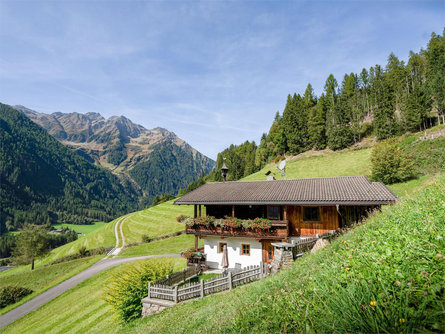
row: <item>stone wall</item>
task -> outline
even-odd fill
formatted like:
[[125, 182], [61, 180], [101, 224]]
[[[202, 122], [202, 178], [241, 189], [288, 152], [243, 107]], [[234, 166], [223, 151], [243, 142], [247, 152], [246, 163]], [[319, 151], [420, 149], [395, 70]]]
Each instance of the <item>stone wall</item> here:
[[165, 309], [167, 307], [158, 304], [150, 303], [143, 303], [142, 313], [142, 317], [144, 317], [149, 316], [149, 315], [158, 313]]
[[294, 261], [293, 256], [293, 252], [292, 248], [276, 247], [275, 246], [274, 254], [274, 258], [271, 263], [270, 268], [272, 274], [274, 274], [279, 271], [279, 270], [288, 268], [292, 263]]

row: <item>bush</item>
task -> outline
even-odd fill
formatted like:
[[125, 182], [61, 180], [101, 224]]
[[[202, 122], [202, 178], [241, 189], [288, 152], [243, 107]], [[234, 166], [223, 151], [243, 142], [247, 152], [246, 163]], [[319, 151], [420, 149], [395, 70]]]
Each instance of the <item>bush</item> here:
[[141, 237], [143, 243], [147, 243], [151, 242], [152, 239], [149, 235], [145, 234]]
[[377, 145], [373, 148], [371, 155], [371, 169], [372, 173], [371, 178], [375, 181], [381, 181], [386, 184], [390, 184], [407, 180], [415, 176], [415, 171], [413, 159], [399, 147], [394, 139], [390, 139]]
[[125, 269], [114, 274], [107, 285], [104, 290], [104, 299], [111, 307], [113, 312], [121, 322], [128, 322], [141, 316], [142, 308], [141, 299], [147, 296], [147, 287], [149, 282], [154, 282], [161, 278], [171, 274], [173, 271], [173, 261], [162, 259], [153, 259], [146, 261], [141, 261], [131, 264], [127, 264]]
[[13, 286], [8, 286], [0, 288], [0, 308], [3, 308], [7, 306], [15, 303], [27, 295], [31, 294], [33, 291], [29, 289], [23, 287]]

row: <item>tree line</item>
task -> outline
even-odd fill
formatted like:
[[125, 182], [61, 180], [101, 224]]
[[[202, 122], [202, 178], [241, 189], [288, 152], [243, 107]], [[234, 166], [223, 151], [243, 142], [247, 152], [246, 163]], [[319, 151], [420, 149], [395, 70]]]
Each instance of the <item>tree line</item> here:
[[445, 124], [445, 36], [433, 33], [426, 48], [416, 53], [411, 51], [406, 63], [391, 53], [385, 66], [375, 65], [368, 69], [363, 68], [361, 72], [345, 74], [340, 84], [331, 73], [326, 80], [323, 93], [318, 98], [309, 82], [303, 94], [288, 94], [284, 111], [276, 113], [268, 133], [263, 134], [259, 144], [247, 141], [240, 145], [233, 145], [218, 154], [216, 169], [204, 180], [211, 181], [221, 181], [220, 169], [224, 158], [229, 169], [228, 180], [237, 180], [259, 170], [273, 159], [280, 160], [285, 154], [294, 155], [313, 149], [321, 150], [327, 148], [334, 150], [340, 150], [359, 142], [365, 137], [374, 136], [380, 141], [409, 132], [421, 131], [438, 124]]

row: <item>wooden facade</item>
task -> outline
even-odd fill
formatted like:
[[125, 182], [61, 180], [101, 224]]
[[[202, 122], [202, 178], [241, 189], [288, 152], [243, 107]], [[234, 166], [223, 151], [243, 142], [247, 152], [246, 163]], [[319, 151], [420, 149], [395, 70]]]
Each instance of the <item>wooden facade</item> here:
[[[217, 218], [224, 218], [225, 216], [236, 217], [242, 219], [267, 218], [275, 222], [276, 227], [279, 227], [278, 222], [282, 222], [281, 228], [273, 229], [273, 233], [263, 233], [267, 239], [275, 239], [286, 238], [292, 236], [313, 236], [335, 230], [358, 222], [368, 215], [370, 211], [380, 206], [307, 206], [285, 205], [278, 206], [268, 205], [259, 206], [235, 205], [206, 205], [202, 211], [201, 205], [195, 205], [194, 211], [196, 216], [204, 215], [213, 216]], [[223, 236], [241, 236], [254, 237], [256, 232], [250, 231], [224, 231], [213, 228], [201, 228], [187, 229], [187, 233], [193, 234], [201, 236], [219, 234]], [[308, 218], [305, 214], [305, 210], [310, 211], [312, 215]], [[258, 233], [258, 237], [262, 236]]]

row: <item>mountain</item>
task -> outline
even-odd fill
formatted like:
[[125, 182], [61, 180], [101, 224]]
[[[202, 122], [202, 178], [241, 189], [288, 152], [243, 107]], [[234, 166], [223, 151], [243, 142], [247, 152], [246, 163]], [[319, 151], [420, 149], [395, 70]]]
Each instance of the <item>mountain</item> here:
[[22, 113], [4, 104], [0, 104], [0, 212], [0, 234], [5, 231], [6, 227], [15, 228], [26, 222], [30, 222], [39, 224], [60, 222], [87, 223], [96, 220], [109, 220], [113, 217], [141, 208], [139, 201], [143, 193], [133, 183], [89, 162], [59, 142], [47, 133], [44, 129], [33, 122]]
[[22, 106], [14, 106], [15, 109], [22, 112], [33, 121], [42, 127], [55, 138], [89, 161], [106, 168], [118, 175], [127, 178], [141, 188], [149, 203], [157, 195], [168, 193], [176, 194], [180, 188], [184, 188], [203, 174], [208, 174], [214, 166], [215, 162], [202, 154], [172, 132], [160, 127], [149, 130], [123, 116], [114, 116], [107, 119], [97, 113], [64, 113], [58, 112], [51, 114], [40, 113]]

